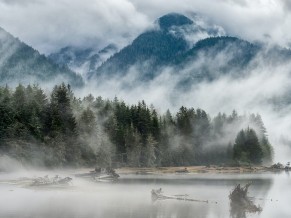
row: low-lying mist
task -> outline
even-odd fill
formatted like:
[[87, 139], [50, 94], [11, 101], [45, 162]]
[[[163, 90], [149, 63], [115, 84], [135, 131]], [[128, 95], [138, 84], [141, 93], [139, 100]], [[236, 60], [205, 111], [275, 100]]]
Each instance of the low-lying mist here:
[[[122, 175], [118, 182], [114, 183], [98, 183], [83, 179], [74, 177], [75, 171], [67, 170], [65, 171], [37, 171], [21, 172], [15, 175], [7, 174], [0, 174], [0, 217], [54, 217], [59, 218], [68, 217], [78, 217], [82, 218], [97, 217], [153, 217], [191, 217], [194, 213], [203, 218], [220, 217], [228, 217], [230, 212], [228, 195], [235, 185], [239, 183], [243, 185], [251, 181], [253, 182], [249, 191], [251, 196], [255, 196], [264, 200], [253, 200], [263, 208], [262, 214], [252, 214], [252, 217], [272, 217], [285, 216], [289, 214], [287, 204], [288, 194], [291, 194], [288, 188], [288, 180], [285, 175], [269, 175], [247, 174], [231, 175], [233, 174], [217, 174], [213, 175], [205, 174], [179, 175], [154, 175], [150, 176], [132, 175]], [[72, 183], [64, 187], [34, 187], [24, 182], [28, 179], [46, 175], [53, 176], [57, 174], [63, 176], [69, 176], [73, 178]], [[176, 200], [151, 201], [151, 189], [162, 188], [164, 195], [183, 195], [187, 194], [189, 198], [193, 198], [199, 200], [208, 200], [210, 203], [180, 201]], [[283, 193], [279, 192], [283, 187], [287, 187], [287, 191]], [[273, 201], [269, 200], [273, 197]]]
[[[105, 79], [99, 78], [98, 82], [91, 81], [87, 84], [85, 89], [78, 90], [77, 95], [82, 96], [91, 93], [112, 99], [118, 97], [128, 103], [135, 103], [140, 100], [144, 100], [149, 104], [153, 104], [159, 112], [164, 112], [168, 109], [175, 113], [182, 106], [198, 108], [203, 108], [212, 116], [217, 115], [218, 112], [230, 113], [235, 109], [238, 113], [243, 114], [257, 113], [261, 114], [267, 130], [271, 143], [274, 147], [275, 153], [275, 161], [280, 161], [284, 162], [288, 161], [291, 152], [289, 131], [291, 130], [291, 121], [290, 104], [289, 97], [291, 80], [290, 73], [290, 64], [285, 62], [269, 63], [262, 58], [263, 54], [258, 54], [256, 59], [245, 69], [240, 69], [221, 75], [210, 81], [206, 79], [195, 83], [195, 76], [193, 77], [200, 67], [205, 65], [215, 73], [222, 64], [221, 62], [227, 63], [228, 58], [228, 54], [221, 54], [212, 61], [201, 54], [199, 59], [191, 63], [184, 70], [179, 70], [169, 67], [164, 68], [153, 80], [147, 81], [141, 81], [142, 73], [136, 70], [140, 67], [133, 66], [125, 76], [117, 76]], [[185, 78], [192, 81], [190, 86], [185, 87], [181, 87], [181, 83], [185, 82]]]

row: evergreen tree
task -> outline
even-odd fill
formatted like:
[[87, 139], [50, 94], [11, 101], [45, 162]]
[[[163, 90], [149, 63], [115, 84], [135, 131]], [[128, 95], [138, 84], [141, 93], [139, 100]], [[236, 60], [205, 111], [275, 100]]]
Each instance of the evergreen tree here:
[[[53, 88], [50, 99], [39, 86], [27, 86], [19, 85], [13, 90], [7, 87], [0, 87], [0, 149], [19, 159], [29, 161], [35, 161], [37, 157], [34, 157], [33, 152], [37, 151], [47, 166], [72, 165], [95, 165], [110, 166], [113, 161], [130, 166], [173, 166], [232, 163], [232, 159], [241, 162], [257, 164], [272, 162], [273, 149], [268, 139], [267, 132], [260, 115], [239, 116], [235, 110], [230, 116], [219, 113], [212, 121], [204, 110], [200, 109], [187, 108], [182, 106], [174, 118], [169, 110], [164, 114], [158, 114], [152, 104], [149, 108], [143, 100], [136, 105], [128, 105], [116, 98], [112, 100], [105, 100], [100, 97], [95, 98], [91, 94], [82, 99], [75, 97], [69, 85], [62, 84]], [[239, 132], [236, 139], [232, 134], [238, 127], [247, 124], [252, 127]], [[229, 143], [235, 141], [234, 146]]]
[[260, 164], [262, 161], [263, 156], [263, 152], [261, 147], [257, 136], [255, 131], [252, 129], [248, 128], [245, 130], [241, 130], [238, 134], [235, 141], [234, 148], [233, 156], [235, 160], [240, 161], [247, 162], [255, 164]]
[[152, 136], [156, 139], [155, 140], [159, 141], [160, 139], [160, 124], [159, 122], [157, 113], [155, 109], [153, 109], [152, 112], [151, 130], [151, 132]]
[[50, 112], [51, 119], [50, 122], [50, 127], [52, 131], [58, 133], [60, 132], [68, 136], [74, 136], [76, 128], [76, 123], [75, 118], [72, 111], [70, 103], [70, 90], [63, 82], [63, 84], [59, 86], [55, 86], [51, 95]]
[[132, 125], [126, 130], [125, 142], [127, 157], [127, 162], [129, 166], [140, 167], [141, 165], [141, 157], [142, 143], [140, 134], [133, 128], [133, 125]]
[[158, 156], [157, 158], [158, 152], [158, 148], [157, 150], [158, 143], [153, 137], [152, 135], [149, 135], [147, 138], [146, 144], [144, 148], [144, 154], [145, 166], [150, 167], [155, 167], [158, 162]]

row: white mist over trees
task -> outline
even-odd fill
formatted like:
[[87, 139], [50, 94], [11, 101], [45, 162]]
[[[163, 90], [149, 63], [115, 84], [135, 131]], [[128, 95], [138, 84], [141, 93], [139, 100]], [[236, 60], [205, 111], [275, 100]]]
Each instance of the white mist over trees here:
[[69, 85], [62, 84], [54, 87], [50, 96], [45, 95], [43, 90], [37, 86], [26, 86], [20, 85], [13, 90], [6, 86], [0, 89], [0, 110], [1, 114], [0, 121], [0, 144], [1, 153], [27, 164], [52, 167], [59, 166], [129, 166], [142, 167], [165, 166], [179, 166], [209, 164], [232, 164], [250, 163], [255, 164], [268, 163], [272, 161], [272, 147], [269, 142], [263, 122], [260, 115], [239, 115], [234, 111], [230, 116], [220, 113], [212, 119], [204, 110], [191, 108], [181, 107], [174, 116], [169, 110], [164, 114], [159, 114], [153, 106], [148, 106], [143, 100], [136, 105], [129, 105], [116, 98], [112, 101], [89, 95], [81, 99], [75, 97]]

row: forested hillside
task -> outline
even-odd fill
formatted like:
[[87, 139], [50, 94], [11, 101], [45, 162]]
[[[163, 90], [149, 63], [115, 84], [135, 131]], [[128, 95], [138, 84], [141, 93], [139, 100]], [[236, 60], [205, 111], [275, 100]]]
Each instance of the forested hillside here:
[[46, 94], [39, 86], [26, 86], [20, 85], [14, 89], [7, 87], [0, 87], [0, 152], [25, 163], [51, 167], [58, 166], [133, 166], [137, 167], [154, 166], [177, 166], [219, 164], [260, 164], [272, 161], [272, 147], [269, 143], [264, 125], [260, 115], [253, 114], [240, 116], [235, 111], [230, 115], [220, 113], [212, 119], [205, 110], [182, 107], [176, 112], [159, 113], [153, 106], [148, 106], [143, 100], [135, 105], [129, 105], [119, 99], [109, 100], [89, 95], [82, 99], [76, 98], [69, 85], [62, 84], [54, 87], [50, 94]]
[[53, 84], [63, 82], [61, 81], [68, 82], [73, 85], [72, 86], [76, 87], [80, 87], [84, 85], [84, 82], [81, 77], [67, 67], [63, 66], [61, 67], [51, 61], [43, 55], [42, 55], [36, 50], [21, 41], [10, 34], [0, 27], [0, 85], [10, 84], [11, 86], [15, 84], [22, 83], [28, 84], [31, 83], [40, 83], [45, 84], [51, 83]]

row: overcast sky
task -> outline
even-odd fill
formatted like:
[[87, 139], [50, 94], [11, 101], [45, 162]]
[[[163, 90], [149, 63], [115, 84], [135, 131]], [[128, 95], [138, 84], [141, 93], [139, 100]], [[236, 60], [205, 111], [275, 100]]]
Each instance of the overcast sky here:
[[100, 46], [114, 42], [121, 45], [126, 43], [141, 32], [150, 27], [155, 19], [169, 12], [177, 12], [184, 13], [197, 12], [207, 17], [213, 22], [223, 27], [230, 34], [249, 40], [266, 40], [286, 46], [290, 44], [291, 40], [291, 31], [289, 31], [291, 24], [291, 0], [0, 0], [0, 26], [30, 45], [44, 53], [49, 53], [67, 45], [88, 46], [96, 45]]

